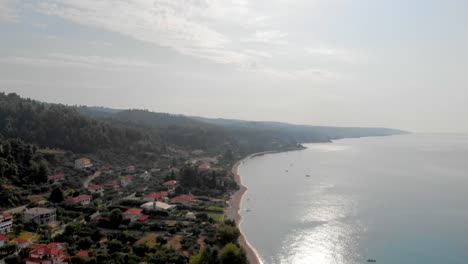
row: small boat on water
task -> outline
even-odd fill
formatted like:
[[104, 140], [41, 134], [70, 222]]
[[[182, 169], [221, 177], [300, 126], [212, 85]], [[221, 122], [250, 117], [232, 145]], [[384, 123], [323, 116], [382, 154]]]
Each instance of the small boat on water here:
[[246, 212], [251, 212], [251, 210], [250, 209], [246, 209]]
[[368, 259], [367, 262], [369, 263], [373, 263], [378, 262], [374, 259]]
[[306, 176], [307, 177], [311, 177], [308, 173]]

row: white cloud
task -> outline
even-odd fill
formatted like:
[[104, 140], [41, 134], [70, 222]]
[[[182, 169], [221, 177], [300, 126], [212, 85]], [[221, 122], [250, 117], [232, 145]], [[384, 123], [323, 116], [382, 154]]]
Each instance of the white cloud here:
[[268, 31], [259, 31], [255, 32], [252, 36], [244, 39], [243, 41], [246, 42], [257, 42], [261, 43], [280, 44], [285, 44], [284, 38], [288, 35], [277, 30], [270, 30]]
[[353, 62], [357, 60], [359, 57], [355, 54], [349, 51], [340, 49], [328, 48], [307, 48], [306, 50], [307, 54], [308, 54], [312, 56], [320, 57], [337, 60], [349, 62]]
[[217, 1], [201, 0], [157, 0], [153, 1], [141, 0], [126, 1], [118, 0], [68, 0], [64, 1], [48, 0], [41, 4], [40, 11], [67, 19], [79, 24], [100, 28], [105, 30], [122, 34], [141, 41], [153, 43], [163, 46], [172, 48], [181, 53], [195, 55], [199, 57], [205, 57], [219, 62], [217, 56], [213, 58], [209, 57], [210, 50], [217, 49], [217, 55], [224, 51], [228, 57], [233, 53], [224, 47], [230, 41], [229, 37], [208, 26], [203, 20], [216, 18], [218, 16], [234, 17], [235, 14], [246, 15], [245, 4], [233, 4], [232, 7], [219, 5]]
[[[252, 7], [254, 2], [245, 0], [125, 0], [45, 0], [38, 5], [38, 11], [46, 14], [60, 17], [79, 24], [121, 34], [139, 41], [155, 44], [173, 49], [181, 54], [188, 55], [222, 64], [231, 65], [236, 69], [261, 72], [278, 77], [295, 79], [299, 77], [318, 76], [329, 76], [325, 74], [313, 73], [305, 74], [295, 70], [281, 70], [271, 66], [273, 60], [279, 60], [281, 56], [288, 56], [297, 46], [290, 45], [287, 40], [288, 35], [281, 31], [268, 28], [269, 17], [261, 13], [261, 9]], [[45, 58], [15, 58], [16, 62], [33, 64], [52, 65], [62, 64], [70, 66], [88, 67], [92, 58], [88, 57], [84, 60], [75, 58], [68, 60], [53, 58]], [[275, 56], [269, 51], [261, 50], [265, 45], [278, 45], [278, 50], [274, 51]]]
[[16, 10], [15, 5], [17, 4], [16, 1], [17, 0], [0, 0], [0, 23], [3, 22], [12, 22], [16, 20], [17, 18]]
[[116, 70], [123, 69], [127, 70], [133, 68], [145, 68], [158, 67], [161, 65], [150, 63], [145, 61], [121, 58], [114, 57], [88, 56], [57, 53], [50, 53], [44, 56], [27, 57], [21, 56], [11, 56], [0, 59], [0, 62], [8, 64], [13, 64], [40, 67], [70, 67], [90, 69], [111, 70]]

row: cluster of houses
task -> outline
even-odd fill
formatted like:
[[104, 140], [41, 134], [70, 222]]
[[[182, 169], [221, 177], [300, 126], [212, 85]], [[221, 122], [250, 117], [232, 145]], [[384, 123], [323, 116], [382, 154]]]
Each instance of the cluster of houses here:
[[[170, 180], [163, 183], [164, 191], [155, 192], [149, 193], [140, 198], [142, 203], [138, 208], [131, 208], [122, 213], [123, 219], [127, 219], [132, 223], [143, 222], [149, 219], [149, 213], [157, 211], [172, 212], [177, 206], [182, 205], [188, 206], [196, 203], [197, 201], [194, 196], [188, 194], [172, 197], [178, 184], [177, 180]], [[66, 244], [61, 243], [39, 244], [31, 244], [30, 241], [20, 238], [16, 238], [11, 242], [15, 242], [20, 248], [30, 248], [29, 256], [23, 260], [27, 264], [57, 264], [66, 263], [70, 260], [65, 251]], [[103, 197], [105, 189], [117, 189], [130, 185], [136, 176], [146, 181], [150, 180], [152, 176], [147, 170], [138, 175], [135, 166], [131, 165], [121, 170], [129, 176], [122, 176], [116, 180], [112, 180], [102, 185], [88, 185], [86, 187], [90, 194], [81, 194], [75, 197], [70, 197], [64, 201], [68, 203], [84, 206], [90, 205], [94, 194], [97, 194]], [[54, 226], [57, 222], [57, 212], [56, 208], [36, 207], [31, 208], [25, 208], [22, 213], [22, 219], [24, 223], [33, 223], [39, 225], [45, 225]], [[8, 237], [5, 235], [13, 231], [13, 215], [5, 213], [0, 213], [0, 247], [5, 246], [8, 242]], [[74, 165], [75, 169], [83, 170], [94, 166], [89, 158], [80, 158], [75, 160]], [[48, 175], [48, 181], [56, 183], [65, 179], [65, 174], [61, 173]], [[199, 169], [211, 169], [212, 160], [198, 160], [196, 163]], [[189, 211], [186, 215], [186, 219], [196, 219], [195, 213]], [[104, 173], [112, 173], [111, 167], [103, 167], [99, 170]], [[83, 257], [88, 257], [88, 251], [80, 251], [75, 255]], [[178, 168], [171, 168], [171, 172], [175, 172]]]

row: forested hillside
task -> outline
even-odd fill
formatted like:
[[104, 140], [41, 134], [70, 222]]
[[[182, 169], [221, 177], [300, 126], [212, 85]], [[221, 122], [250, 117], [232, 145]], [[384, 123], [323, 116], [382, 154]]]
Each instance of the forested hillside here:
[[113, 125], [107, 122], [86, 117], [81, 114], [73, 107], [56, 104], [48, 104], [28, 99], [24, 99], [15, 94], [8, 94], [0, 93], [0, 135], [4, 138], [19, 138], [29, 143], [33, 143], [43, 147], [58, 148], [75, 152], [95, 152], [100, 149], [116, 149], [126, 151], [134, 151], [143, 150], [156, 152], [160, 151], [160, 140], [157, 134], [129, 127]]
[[334, 139], [349, 137], [378, 136], [403, 133], [402, 131], [382, 128], [351, 128], [304, 126], [273, 122], [253, 122], [236, 120], [214, 119], [151, 112], [146, 110], [118, 110], [100, 107], [76, 107], [57, 104], [50, 104], [22, 98], [15, 94], [0, 93], [0, 137], [6, 138], [19, 138], [28, 143], [36, 144], [41, 147], [59, 148], [77, 153], [93, 153], [104, 150], [109, 150], [120, 153], [150, 153], [157, 154], [165, 153], [169, 147], [188, 151], [198, 149], [220, 153], [229, 149], [243, 155], [254, 152], [277, 149], [298, 144], [304, 142], [324, 142]]

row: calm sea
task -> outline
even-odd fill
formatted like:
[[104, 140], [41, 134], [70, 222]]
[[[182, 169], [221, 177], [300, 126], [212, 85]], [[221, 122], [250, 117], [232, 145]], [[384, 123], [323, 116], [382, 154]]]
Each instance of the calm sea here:
[[446, 135], [414, 135], [339, 140], [328, 144], [309, 144], [307, 150], [265, 155], [247, 160], [239, 167], [243, 182], [249, 189], [243, 198], [241, 230], [266, 264], [333, 264], [367, 263], [367, 259], [374, 259], [379, 263], [393, 264], [416, 263], [431, 264], [468, 263], [468, 136]]

